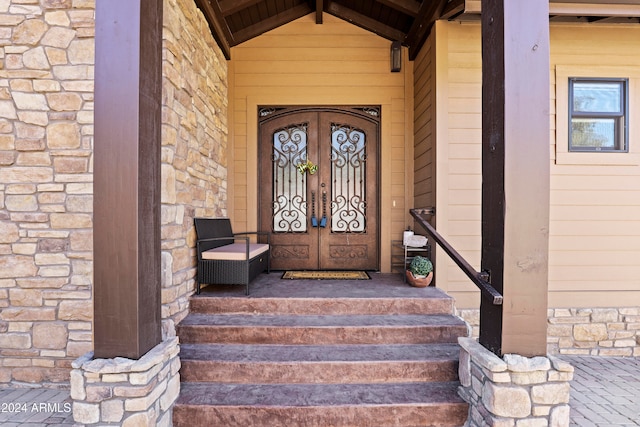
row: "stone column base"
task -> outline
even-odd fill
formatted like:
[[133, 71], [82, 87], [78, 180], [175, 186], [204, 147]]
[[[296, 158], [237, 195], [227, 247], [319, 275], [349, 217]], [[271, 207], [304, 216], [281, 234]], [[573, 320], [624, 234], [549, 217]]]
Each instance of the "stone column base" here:
[[73, 416], [75, 422], [84, 425], [103, 425], [107, 423], [118, 423], [123, 426], [172, 426], [172, 407], [179, 394], [180, 386], [179, 370], [180, 366], [178, 338], [174, 336], [159, 344], [137, 361], [125, 358], [103, 359], [93, 359], [93, 352], [88, 353], [73, 362], [71, 374], [71, 397], [73, 401]]
[[570, 420], [569, 398], [570, 394], [570, 382], [573, 377], [573, 367], [565, 362], [553, 357], [540, 357], [528, 358], [517, 355], [506, 355], [501, 359], [481, 345], [474, 338], [458, 338], [461, 349], [459, 371], [461, 385], [459, 395], [470, 405], [469, 416], [466, 426], [473, 427], [483, 427], [487, 426], [504, 427], [534, 426], [539, 427], [568, 427]]

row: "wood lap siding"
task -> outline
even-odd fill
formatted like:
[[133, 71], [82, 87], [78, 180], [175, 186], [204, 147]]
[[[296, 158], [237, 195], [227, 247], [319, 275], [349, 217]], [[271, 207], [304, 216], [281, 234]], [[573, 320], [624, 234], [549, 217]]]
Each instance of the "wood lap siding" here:
[[[640, 29], [635, 26], [551, 25], [551, 93], [550, 118], [551, 204], [549, 270], [549, 307], [640, 306], [640, 176], [640, 165], [613, 166], [587, 162], [577, 165], [555, 164], [556, 111], [569, 107], [556, 104], [555, 66], [578, 66], [588, 71], [589, 67], [604, 65], [629, 69], [631, 90], [630, 97], [630, 142], [632, 149], [640, 144], [640, 129], [632, 128], [640, 125], [640, 79], [636, 70], [640, 67]], [[446, 145], [447, 156], [438, 164], [446, 167], [446, 182], [438, 182], [438, 191], [447, 191], [446, 206], [437, 211], [447, 213], [446, 218], [438, 216], [438, 227], [446, 230], [446, 236], [475, 267], [480, 263], [481, 143], [481, 75], [480, 26], [475, 24], [439, 23], [437, 36], [447, 37], [448, 52], [437, 55], [446, 55], [448, 70], [446, 76], [438, 76], [446, 85], [446, 102], [438, 105], [438, 114], [446, 114], [449, 122], [447, 135], [438, 134], [438, 151]], [[455, 266], [447, 261], [446, 283], [438, 275], [438, 286], [445, 288], [455, 297], [459, 308], [471, 308], [477, 306], [476, 292]]]
[[[438, 67], [438, 89], [443, 95], [438, 97], [438, 120], [446, 120], [445, 128], [438, 133], [437, 151], [438, 155], [437, 214], [437, 226], [456, 249], [476, 268], [480, 267], [481, 229], [481, 120], [481, 96], [482, 74], [480, 31], [479, 25], [454, 25], [439, 21], [437, 28], [438, 49], [437, 58], [443, 65]], [[443, 288], [456, 298], [456, 305], [460, 308], [478, 307], [479, 301], [476, 288], [447, 256], [439, 251], [437, 260], [439, 264], [438, 286]]]
[[383, 271], [390, 269], [389, 242], [391, 238], [398, 239], [409, 220], [408, 209], [412, 206], [406, 202], [412, 167], [407, 170], [406, 159], [412, 124], [407, 118], [406, 99], [412, 88], [405, 83], [405, 75], [410, 64], [406, 61], [407, 51], [403, 51], [405, 62], [402, 73], [390, 73], [390, 42], [351, 24], [327, 14], [323, 15], [323, 24], [317, 25], [313, 13], [232, 48], [230, 103], [233, 112], [230, 141], [234, 154], [232, 186], [234, 228], [239, 230], [254, 229], [257, 223], [256, 201], [257, 165], [257, 105], [382, 105], [381, 154], [381, 265]]
[[[570, 297], [576, 306], [639, 306], [640, 300], [640, 165], [618, 166], [592, 164], [578, 165], [552, 165], [551, 195], [550, 288], [550, 305], [555, 306], [568, 306], [566, 300], [571, 292], [581, 292], [578, 298]], [[589, 67], [603, 65], [628, 68], [630, 80], [630, 148], [638, 154], [640, 142], [640, 79], [637, 71], [640, 66], [640, 29], [636, 26], [611, 26], [597, 27], [551, 26], [551, 64]]]
[[425, 44], [414, 62], [414, 179], [414, 207], [418, 208], [435, 206], [435, 145], [436, 141], [435, 128], [435, 58], [434, 39], [433, 34]]

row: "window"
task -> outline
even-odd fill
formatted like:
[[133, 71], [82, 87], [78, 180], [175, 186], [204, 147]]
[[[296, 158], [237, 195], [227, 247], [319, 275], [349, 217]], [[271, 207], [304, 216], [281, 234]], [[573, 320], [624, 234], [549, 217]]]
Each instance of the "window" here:
[[569, 78], [569, 152], [628, 152], [628, 79]]

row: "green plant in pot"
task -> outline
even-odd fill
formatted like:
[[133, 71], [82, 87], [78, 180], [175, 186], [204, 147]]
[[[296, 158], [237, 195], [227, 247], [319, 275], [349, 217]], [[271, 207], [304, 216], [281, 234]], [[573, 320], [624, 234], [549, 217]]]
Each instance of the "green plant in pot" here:
[[412, 286], [419, 287], [424, 287], [429, 285], [433, 276], [432, 274], [433, 268], [432, 262], [427, 258], [420, 256], [415, 256], [411, 262], [407, 271], [407, 279]]

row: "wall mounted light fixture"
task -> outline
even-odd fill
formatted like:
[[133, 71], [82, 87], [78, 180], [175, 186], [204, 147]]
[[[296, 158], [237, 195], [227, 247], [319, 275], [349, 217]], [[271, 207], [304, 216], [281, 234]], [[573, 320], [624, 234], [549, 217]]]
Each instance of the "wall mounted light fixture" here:
[[391, 61], [391, 72], [400, 72], [402, 63], [402, 46], [400, 41], [394, 41], [391, 45], [390, 57]]

